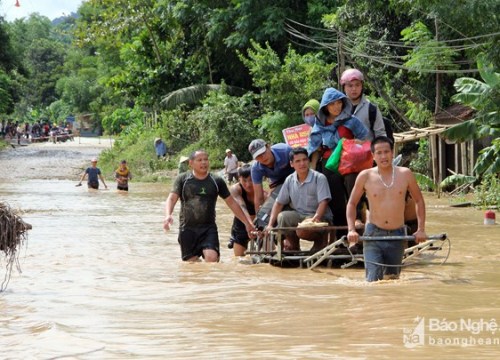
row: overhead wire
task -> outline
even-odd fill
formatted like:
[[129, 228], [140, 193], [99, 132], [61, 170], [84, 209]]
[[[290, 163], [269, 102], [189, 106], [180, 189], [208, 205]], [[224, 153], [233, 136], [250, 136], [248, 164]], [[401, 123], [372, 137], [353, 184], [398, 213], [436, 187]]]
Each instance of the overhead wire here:
[[[404, 60], [404, 62], [396, 63], [397, 65], [404, 66], [404, 63], [409, 54], [401, 55], [382, 55], [384, 56], [376, 55], [370, 55], [369, 53], [358, 50], [357, 55], [363, 54], [367, 57], [373, 58], [377, 58], [382, 60], [385, 59], [399, 59]], [[345, 47], [352, 50], [356, 44], [352, 39], [345, 38], [342, 42]], [[467, 64], [472, 64], [476, 62], [467, 60], [455, 60], [451, 62], [452, 65]], [[424, 54], [427, 56], [437, 55], [441, 53], [440, 51], [429, 51]], [[351, 48], [349, 48], [345, 45], [346, 43], [351, 45]], [[368, 46], [365, 50], [367, 51], [372, 50]], [[435, 72], [433, 68], [433, 70], [427, 71], [425, 72]], [[432, 50], [436, 50], [433, 47]], [[474, 72], [473, 70], [469, 72]]]
[[[362, 57], [385, 66], [391, 67], [407, 71], [417, 71], [425, 73], [444, 74], [455, 74], [476, 73], [480, 71], [474, 68], [470, 69], [451, 69], [421, 68], [417, 69], [404, 65], [405, 61], [403, 61], [408, 54], [402, 55], [373, 55], [366, 53], [371, 50], [369, 45], [372, 44], [378, 47], [395, 48], [414, 50], [420, 49], [420, 45], [406, 42], [375, 40], [367, 38], [362, 41], [367, 45], [367, 52], [361, 51], [355, 48], [357, 42], [349, 33], [345, 34], [334, 29], [319, 28], [300, 23], [291, 19], [287, 19], [286, 30], [290, 35], [297, 37], [306, 42], [311, 42], [334, 51], [338, 52], [339, 42], [341, 43], [342, 49], [349, 57]], [[457, 52], [476, 49], [489, 43], [487, 42], [476, 43], [474, 40], [482, 39], [500, 35], [500, 32], [468, 37], [450, 25], [442, 21], [446, 26], [460, 34], [462, 38], [446, 40], [436, 40], [438, 44], [444, 44], [441, 46], [436, 46], [432, 47], [432, 51], [427, 52], [426, 56], [438, 55], [442, 49], [448, 49]], [[305, 34], [290, 24], [291, 23], [312, 30], [318, 33], [327, 33], [338, 39], [337, 42], [324, 43], [323, 38], [319, 41], [313, 37]], [[471, 65], [475, 63], [473, 60], [454, 60], [450, 65]], [[417, 91], [420, 96], [425, 99], [432, 105], [436, 102], [425, 95]], [[472, 44], [448, 45], [458, 42], [472, 42]], [[411, 86], [400, 79], [396, 78], [397, 81], [406, 86]], [[447, 112], [444, 108], [442, 111]]]
[[[339, 32], [333, 31], [330, 33], [335, 33], [342, 43], [342, 48], [349, 57], [354, 57], [359, 56], [383, 65], [407, 71], [417, 71], [417, 69], [413, 69], [405, 65], [403, 59], [408, 55], [387, 55], [383, 56], [377, 55], [371, 55], [355, 49], [356, 42], [350, 35], [344, 36]], [[300, 31], [289, 24], [286, 24], [286, 31], [293, 36], [299, 38], [307, 43], [314, 43], [323, 48], [327, 48], [336, 52], [338, 51], [338, 46], [339, 42], [334, 42], [326, 43], [306, 34]], [[452, 74], [478, 72], [480, 70], [474, 69], [450, 69], [452, 70], [429, 68], [431, 69], [418, 69], [419, 72], [430, 73]], [[387, 42], [368, 39], [364, 42], [371, 43], [379, 47], [390, 47]], [[436, 102], [421, 92], [417, 91], [420, 96], [431, 104]], [[454, 61], [453, 64], [460, 64], [469, 65], [475, 62], [464, 60]], [[484, 44], [484, 43], [479, 44], [475, 43], [466, 49], [475, 48]], [[396, 78], [397, 81], [406, 86], [411, 86], [400, 79]], [[406, 48], [415, 49], [416, 47], [405, 46]], [[400, 59], [399, 63], [392, 59]], [[314, 27], [306, 26], [309, 29]], [[372, 50], [369, 46], [367, 50]], [[292, 22], [299, 24], [297, 21]]]
[[[362, 57], [366, 58], [372, 61], [380, 63], [386, 66], [389, 66], [409, 71], [417, 71], [417, 69], [404, 65], [405, 61], [403, 61], [408, 54], [404, 55], [391, 55], [387, 56], [373, 55], [354, 49], [355, 41], [350, 35], [343, 36], [341, 32], [337, 32], [337, 36], [340, 37], [342, 45], [342, 50], [346, 50], [350, 55]], [[285, 30], [291, 35], [309, 43], [313, 43], [317, 45], [334, 51], [338, 51], [338, 42], [324, 42], [323, 39], [318, 40], [318, 38], [307, 35], [289, 24], [286, 24]], [[474, 73], [479, 71], [476, 69], [451, 69], [419, 68], [418, 71], [428, 73], [458, 74], [463, 73]], [[426, 52], [426, 56], [437, 55], [441, 53], [441, 47], [433, 47], [431, 51]], [[477, 48], [483, 44], [474, 44], [467, 47], [462, 46], [458, 48], [454, 51], [459, 51]], [[452, 61], [451, 65], [470, 64], [470, 63], [461, 61], [457, 62]], [[376, 45], [381, 47], [385, 46], [384, 42], [379, 42], [371, 41]], [[392, 59], [401, 59], [401, 62], [389, 61]], [[448, 47], [442, 47], [442, 49], [448, 49]], [[411, 49], [418, 49], [416, 46]], [[293, 23], [299, 24], [295, 20]], [[308, 28], [313, 28], [308, 26], [304, 26]]]
[[[459, 42], [472, 41], [476, 39], [489, 38], [500, 35], [500, 32], [497, 32], [480, 35], [472, 36], [467, 36], [462, 33], [458, 30], [453, 27], [442, 20], [438, 18], [438, 20], [451, 29], [456, 32], [463, 36], [462, 38], [443, 40], [439, 40], [439, 42], [444, 44], [448, 43]], [[304, 28], [310, 29], [315, 31], [331, 33], [337, 36], [339, 31], [333, 28], [320, 28], [301, 23], [293, 19], [287, 18], [285, 24], [291, 28], [294, 28], [287, 23], [293, 23], [298, 25]], [[386, 45], [393, 47], [413, 48], [419, 45], [409, 45], [408, 42], [402, 41], [386, 41], [379, 39], [375, 40], [373, 39], [367, 38], [363, 41], [370, 42], [379, 44]], [[480, 44], [473, 42], [475, 46], [476, 45], [486, 44], [489, 42], [484, 42]]]
[[427, 68], [419, 67], [418, 69], [407, 66], [402, 63], [398, 63], [393, 61], [384, 60], [384, 58], [379, 56], [370, 55], [359, 51], [343, 43], [343, 50], [348, 50], [345, 52], [352, 56], [362, 57], [381, 64], [399, 69], [410, 71], [416, 71], [424, 73], [456, 74], [471, 73], [475, 73], [479, 71], [478, 69], [445, 69]]
[[[325, 42], [323, 36], [319, 40], [317, 33], [314, 37], [308, 36], [290, 24], [291, 23], [296, 24], [302, 27], [320, 32], [326, 32], [341, 38], [343, 45], [345, 41], [353, 43], [357, 42], [357, 39], [353, 38], [349, 33], [345, 34], [334, 29], [325, 29], [314, 27], [300, 23], [289, 18], [285, 24], [286, 30], [292, 36], [300, 38], [305, 41], [315, 43], [333, 50], [333, 47], [338, 46], [338, 43]], [[499, 35], [499, 32], [488, 34], [471, 37], [465, 37], [460, 39], [444, 40], [436, 41], [436, 46], [429, 47], [429, 51], [425, 52], [427, 56], [440, 54], [444, 50], [451, 50], [456, 52], [476, 49], [489, 43], [486, 42], [478, 43], [473, 42], [471, 45], [446, 45], [447, 42], [467, 41], [471, 40]], [[382, 47], [386, 46], [392, 48], [401, 48], [413, 50], [421, 49], [423, 47], [418, 44], [413, 45], [406, 42], [400, 42], [377, 40], [367, 38], [362, 41], [367, 44], [371, 43]], [[403, 58], [409, 54], [403, 55], [390, 55], [388, 56], [372, 55], [364, 53], [364, 57], [369, 57], [373, 60], [382, 58]], [[458, 70], [458, 73], [477, 72], [474, 68], [470, 70]], [[452, 61], [452, 64], [466, 64], [469, 62], [463, 62], [463, 60]], [[456, 70], [434, 70], [438, 72], [452, 73]], [[401, 67], [405, 69], [404, 65], [400, 64], [394, 64], [395, 67]], [[425, 72], [433, 72], [431, 68]], [[392, 64], [384, 64], [389, 66]], [[411, 71], [411, 68], [406, 68]]]

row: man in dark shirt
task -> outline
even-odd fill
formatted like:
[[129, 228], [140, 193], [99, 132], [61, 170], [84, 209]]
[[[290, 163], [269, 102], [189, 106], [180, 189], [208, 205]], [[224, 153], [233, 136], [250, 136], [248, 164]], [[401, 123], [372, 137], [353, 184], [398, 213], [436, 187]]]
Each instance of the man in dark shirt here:
[[229, 190], [224, 180], [220, 177], [209, 173], [209, 165], [208, 154], [203, 150], [197, 150], [190, 155], [189, 164], [192, 171], [183, 173], [177, 176], [172, 189], [166, 201], [165, 216], [163, 227], [165, 231], [169, 230], [173, 222], [173, 211], [177, 201], [181, 199], [180, 221], [178, 241], [181, 247], [182, 259], [186, 261], [197, 261], [201, 255], [207, 262], [218, 262], [220, 254], [219, 238], [215, 220], [216, 216], [215, 209], [218, 195], [222, 198], [238, 219], [244, 223], [249, 236], [254, 236], [255, 227], [247, 218], [239, 205], [230, 194]]

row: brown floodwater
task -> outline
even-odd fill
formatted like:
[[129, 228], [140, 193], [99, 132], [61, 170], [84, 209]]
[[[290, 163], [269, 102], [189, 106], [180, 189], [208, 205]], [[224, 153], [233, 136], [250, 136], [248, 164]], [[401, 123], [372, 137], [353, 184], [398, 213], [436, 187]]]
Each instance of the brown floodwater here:
[[[33, 225], [27, 243], [18, 251], [21, 273], [14, 269], [6, 290], [0, 294], [0, 346], [2, 359], [211, 359], [322, 359], [326, 358], [359, 359], [386, 358], [497, 358], [500, 351], [500, 276], [497, 268], [500, 264], [500, 230], [498, 225], [483, 226], [484, 210], [448, 207], [449, 200], [427, 195], [427, 234], [447, 233], [451, 241], [451, 254], [443, 266], [430, 256], [404, 269], [400, 280], [369, 284], [365, 282], [363, 268], [334, 269], [318, 268], [314, 270], [275, 267], [265, 263], [253, 264], [250, 258], [235, 259], [226, 247], [232, 217], [222, 201], [218, 202], [218, 222], [221, 241], [221, 263], [181, 263], [176, 229], [166, 234], [162, 229], [164, 202], [169, 190], [168, 185], [131, 182], [129, 194], [117, 193], [114, 189], [89, 192], [85, 186], [76, 187], [73, 180], [41, 178], [12, 179], [0, 176], [0, 200], [21, 211], [24, 220]], [[0, 281], [5, 273], [5, 260], [0, 259]], [[423, 331], [416, 326], [423, 317]]]

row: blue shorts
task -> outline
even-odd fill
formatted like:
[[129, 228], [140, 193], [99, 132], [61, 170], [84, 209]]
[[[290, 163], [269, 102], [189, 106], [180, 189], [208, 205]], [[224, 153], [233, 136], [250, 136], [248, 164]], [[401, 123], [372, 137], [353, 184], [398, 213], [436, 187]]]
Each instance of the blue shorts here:
[[217, 227], [214, 223], [213, 225], [205, 225], [193, 227], [185, 227], [180, 229], [178, 239], [181, 249], [182, 260], [186, 261], [193, 257], [198, 257], [203, 256], [203, 250], [208, 249], [215, 250], [220, 256], [218, 232]]
[[[384, 275], [396, 278], [399, 277], [404, 253], [405, 244], [405, 240], [367, 240], [363, 242], [363, 249], [365, 266], [366, 280], [370, 282], [384, 279]], [[406, 236], [406, 227], [402, 227], [398, 229], [390, 230], [384, 230], [371, 223], [367, 223], [365, 229], [364, 236]]]

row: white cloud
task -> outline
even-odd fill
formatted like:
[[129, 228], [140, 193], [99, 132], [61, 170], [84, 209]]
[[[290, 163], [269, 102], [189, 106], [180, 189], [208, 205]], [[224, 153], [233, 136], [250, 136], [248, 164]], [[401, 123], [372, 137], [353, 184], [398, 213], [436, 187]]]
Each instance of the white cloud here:
[[76, 12], [79, 7], [85, 0], [17, 0], [20, 6], [16, 7], [16, 0], [0, 0], [0, 15], [4, 17], [8, 21], [12, 21], [19, 18], [28, 17], [30, 14], [35, 12], [47, 17], [51, 20], [58, 17], [71, 14], [72, 12]]

